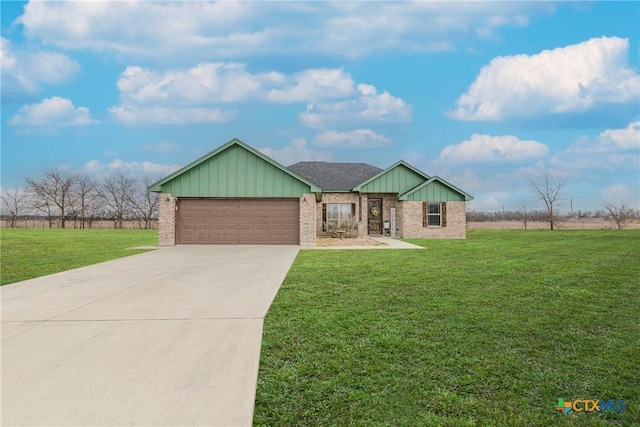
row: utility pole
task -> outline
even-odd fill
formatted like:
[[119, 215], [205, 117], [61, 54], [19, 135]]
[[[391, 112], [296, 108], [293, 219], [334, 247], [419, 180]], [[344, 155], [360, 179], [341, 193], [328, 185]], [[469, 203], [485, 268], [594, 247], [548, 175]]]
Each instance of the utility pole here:
[[571, 219], [575, 218], [574, 217], [573, 213], [573, 209], [572, 198], [570, 198], [570, 211]]

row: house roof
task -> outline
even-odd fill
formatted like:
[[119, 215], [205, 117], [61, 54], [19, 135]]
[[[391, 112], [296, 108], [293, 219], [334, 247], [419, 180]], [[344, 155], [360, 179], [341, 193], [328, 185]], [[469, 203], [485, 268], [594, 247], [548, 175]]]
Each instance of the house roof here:
[[[322, 192], [321, 188], [235, 137], [230, 141], [148, 187], [148, 191], [157, 192], [168, 191], [177, 196], [220, 197], [248, 197], [252, 196], [267, 197], [283, 197], [298, 196], [304, 192]], [[208, 164], [218, 158], [224, 158], [223, 162], [230, 161], [225, 155], [233, 152], [242, 153], [267, 165], [263, 170], [262, 179], [258, 179], [249, 164], [256, 165], [257, 163], [241, 159], [237, 156], [233, 156], [237, 161], [233, 164], [225, 164], [223, 170], [217, 171], [220, 175], [213, 186]], [[234, 179], [226, 179], [226, 173], [232, 169], [235, 173]], [[283, 187], [288, 193], [282, 193]]]
[[382, 169], [365, 163], [341, 163], [319, 162], [300, 162], [288, 167], [289, 171], [290, 170], [320, 187], [324, 191], [350, 191], [358, 185], [383, 171]]
[[316, 193], [316, 200], [324, 192], [399, 193], [398, 199], [411, 201], [426, 200], [438, 201], [472, 200], [473, 197], [439, 177], [430, 177], [402, 160], [384, 170], [365, 163], [302, 162], [286, 167], [238, 139], [234, 139], [148, 187], [148, 191], [169, 193], [177, 197], [298, 197], [306, 193]]

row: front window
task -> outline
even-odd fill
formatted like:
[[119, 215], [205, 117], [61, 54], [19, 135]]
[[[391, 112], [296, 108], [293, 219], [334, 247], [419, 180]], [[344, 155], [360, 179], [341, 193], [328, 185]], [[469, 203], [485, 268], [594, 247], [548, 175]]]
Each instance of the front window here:
[[427, 203], [427, 210], [426, 214], [427, 220], [427, 226], [442, 226], [442, 218], [441, 203]]
[[326, 222], [328, 230], [342, 230], [347, 228], [350, 222], [353, 218], [353, 204], [326, 204]]

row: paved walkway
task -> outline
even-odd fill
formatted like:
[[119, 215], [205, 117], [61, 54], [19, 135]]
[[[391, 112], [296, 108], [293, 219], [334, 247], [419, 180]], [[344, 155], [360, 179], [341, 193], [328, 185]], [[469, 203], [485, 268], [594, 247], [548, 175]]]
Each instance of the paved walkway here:
[[319, 250], [334, 250], [338, 249], [359, 250], [395, 249], [425, 249], [424, 247], [412, 244], [390, 237], [368, 237], [370, 238], [384, 244], [385, 245], [377, 245], [359, 246], [355, 245], [335, 246], [315, 246], [317, 245], [302, 246], [302, 249]]
[[252, 421], [264, 317], [298, 251], [298, 246], [176, 246], [1, 287], [2, 325], [2, 425], [81, 426], [250, 426]]

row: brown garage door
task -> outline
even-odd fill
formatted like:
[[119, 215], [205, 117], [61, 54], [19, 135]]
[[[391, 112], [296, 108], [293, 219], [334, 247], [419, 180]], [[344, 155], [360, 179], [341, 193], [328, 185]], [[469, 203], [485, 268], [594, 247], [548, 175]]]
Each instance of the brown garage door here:
[[179, 199], [177, 217], [177, 244], [299, 244], [299, 199]]

